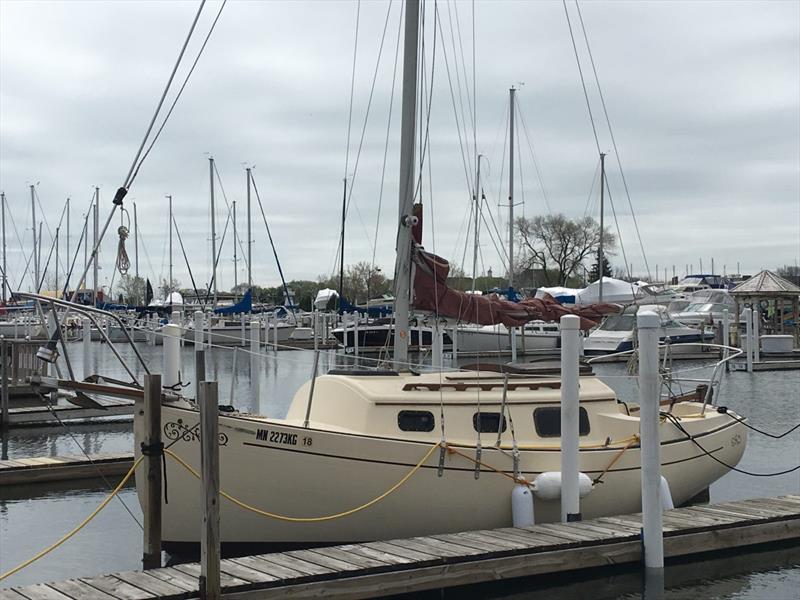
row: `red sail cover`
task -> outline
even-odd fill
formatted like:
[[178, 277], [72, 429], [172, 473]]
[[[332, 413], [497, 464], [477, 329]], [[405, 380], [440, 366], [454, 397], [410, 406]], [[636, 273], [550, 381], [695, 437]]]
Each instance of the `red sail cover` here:
[[614, 304], [596, 304], [571, 308], [565, 307], [549, 296], [542, 299], [529, 298], [518, 302], [512, 302], [500, 297], [496, 294], [486, 295], [469, 294], [449, 288], [446, 283], [449, 272], [449, 263], [444, 259], [426, 251], [415, 242], [412, 249], [413, 287], [412, 307], [418, 310], [430, 311], [443, 317], [458, 319], [459, 321], [484, 325], [493, 325], [501, 323], [507, 326], [520, 326], [532, 320], [557, 321], [564, 315], [574, 314], [581, 318], [581, 329], [587, 330], [597, 325], [604, 315], [618, 313], [621, 307]]

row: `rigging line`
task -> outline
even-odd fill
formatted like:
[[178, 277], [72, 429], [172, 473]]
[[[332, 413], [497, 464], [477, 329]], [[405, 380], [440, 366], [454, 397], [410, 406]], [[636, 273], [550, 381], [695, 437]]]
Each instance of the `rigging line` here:
[[388, 149], [391, 129], [398, 62], [404, 6], [401, 3], [400, 16], [398, 24], [396, 47], [390, 96], [383, 160], [381, 174], [376, 222], [375, 234], [372, 254], [371, 265], [375, 264], [378, 235], [384, 188], [386, 170], [388, 155]]
[[[633, 279], [630, 272], [630, 269], [625, 251], [621, 233], [613, 201], [613, 199], [607, 179], [606, 178], [605, 184], [606, 190], [611, 208], [616, 230], [617, 230], [618, 239], [625, 264], [625, 270], [628, 274], [629, 278]], [[598, 265], [598, 272], [602, 273], [602, 265]]]
[[347, 131], [346, 142], [346, 155], [344, 172], [343, 177], [346, 179], [348, 175], [349, 163], [351, 130], [354, 99], [354, 92], [356, 65], [358, 42], [360, 18], [360, 0], [357, 0], [357, 9], [355, 31], [351, 78], [351, 82], [349, 106]]
[[[222, 183], [222, 179], [217, 167], [217, 161], [215, 160], [212, 164], [217, 177], [216, 182], [219, 186], [228, 211], [231, 212], [232, 208], [228, 200]], [[238, 241], [239, 247], [243, 255], [242, 260], [246, 261], [246, 253], [244, 247], [242, 243], [241, 237], [238, 237]]]
[[206, 303], [207, 303], [210, 297], [211, 291], [215, 283], [219, 281], [217, 277], [216, 277], [219, 265], [219, 261], [221, 257], [228, 227], [231, 221], [232, 212], [229, 209], [220, 241], [220, 246], [213, 263], [213, 274], [207, 288]]
[[[380, 64], [382, 59], [383, 53], [392, 5], [390, 1], [387, 11], [377, 57], [363, 123], [352, 174], [345, 211], [345, 219], [351, 202], [362, 151], [372, 105]], [[362, 219], [362, 226], [364, 226], [367, 239], [369, 240], [369, 234]], [[356, 203], [356, 209], [361, 220], [360, 212]], [[349, 145], [349, 130], [348, 132], [348, 147]]]
[[[458, 92], [458, 99], [461, 112], [460, 114], [461, 122], [458, 121], [458, 113], [456, 113], [457, 123], [457, 128], [463, 125], [464, 133], [464, 140], [465, 150], [463, 150], [469, 158], [467, 162], [469, 168], [468, 181], [474, 180], [472, 156], [474, 153], [469, 147], [468, 124], [471, 120], [470, 95], [466, 93], [468, 109], [465, 112], [464, 105], [464, 89], [468, 89], [466, 70], [463, 49], [463, 44], [461, 44], [460, 27], [460, 21], [458, 17], [458, 7], [457, 3], [452, 3], [456, 14], [456, 28], [453, 27], [453, 18], [451, 8], [450, 10], [451, 3], [448, 3], [448, 17], [450, 29], [450, 35], [453, 54], [453, 66], [456, 77], [456, 85]], [[461, 62], [459, 67], [459, 53], [456, 47], [456, 29], [457, 27], [461, 58]], [[461, 76], [462, 70], [464, 75], [464, 86], [462, 89]], [[471, 183], [469, 189], [472, 190]]]
[[622, 165], [607, 109], [592, 53], [578, 0], [574, 0], [577, 10], [592, 69], [597, 87], [599, 96], [613, 147], [630, 210], [636, 233], [649, 278], [651, 278], [649, 266], [645, 252], [636, 217], [632, 204], [629, 189]]
[[[252, 171], [251, 172], [251, 179], [262, 216], [273, 253], [287, 300], [290, 298], [289, 292], [279, 259], [278, 257], [276, 248], [272, 237], [263, 206]], [[296, 319], [294, 307], [290, 306], [293, 315]]]
[[460, 268], [462, 272], [462, 278], [466, 273], [464, 267], [466, 259], [466, 255], [469, 243], [470, 237], [470, 233], [472, 230], [473, 219], [475, 207], [475, 203], [470, 201], [469, 206], [469, 212], [468, 216], [466, 232], [465, 231], [464, 248], [460, 264]]
[[541, 189], [546, 208], [549, 214], [553, 214], [549, 202], [549, 196], [541, 174], [541, 169], [539, 163], [527, 125], [526, 120], [518, 103], [516, 106], [517, 110], [529, 148], [536, 173]]
[[601, 152], [598, 136], [586, 86], [577, 48], [569, 15], [566, 0], [562, 0], [574, 52], [584, 95], [598, 154]]
[[[421, 198], [423, 169], [426, 157], [430, 161], [430, 124], [432, 109], [432, 102], [434, 87], [433, 82], [435, 74], [437, 33], [434, 22], [433, 46], [432, 50], [431, 65], [429, 91], [427, 99], [425, 129], [423, 149], [420, 154], [420, 175], [418, 181], [418, 191]], [[432, 194], [432, 186], [428, 193]], [[429, 179], [433, 178], [429, 172]], [[424, 56], [423, 58], [423, 70], [424, 68]], [[424, 87], [424, 77], [422, 87]], [[436, 8], [436, 2], [433, 7]]]
[[[55, 243], [55, 237], [50, 227], [38, 193], [38, 185], [34, 187], [34, 194], [39, 207], [42, 220], [44, 223], [52, 242]], [[64, 204], [58, 223], [56, 227], [58, 230], [61, 226], [66, 212], [66, 204]], [[59, 264], [61, 268], [65, 270], [64, 265], [59, 256]], [[43, 284], [44, 278], [44, 274], [42, 274], [40, 285]], [[48, 257], [48, 265], [50, 260]]]
[[[466, 69], [466, 61], [464, 55], [462, 36], [460, 25], [460, 18], [458, 10], [458, 2], [453, 2], [456, 25], [456, 30], [461, 58], [461, 69], [462, 67], [465, 94], [467, 101], [467, 110], [470, 120], [473, 124], [473, 134], [475, 130], [474, 124], [476, 123], [476, 106], [469, 103], [471, 102], [468, 85], [469, 80]], [[474, 50], [475, 46], [474, 31], [474, 2], [473, 4], [473, 70], [475, 62], [475, 55]], [[475, 145], [473, 148], [473, 155], [477, 155], [477, 149]], [[468, 122], [465, 115], [464, 120], [465, 129]], [[474, 83], [474, 76], [473, 79], [473, 95], [475, 90]]]
[[171, 115], [197, 65], [202, 54], [214, 30], [224, 8], [228, 0], [223, 1], [197, 54], [194, 61], [187, 74], [161, 124], [154, 135], [146, 151], [145, 151], [134, 172], [129, 185], [131, 184], [138, 174], [140, 168], [150, 152], [165, 126]]
[[[600, 158], [598, 158], [591, 182], [590, 189], [588, 194], [583, 217], [586, 217], [590, 212], [590, 203], [593, 197], [593, 194], [595, 183], [598, 179], [598, 171], [600, 167]], [[594, 204], [592, 204], [592, 213]]]
[[79, 240], [75, 248], [75, 252], [73, 256], [71, 264], [65, 279], [62, 298], [69, 292], [69, 283], [73, 273], [77, 259], [81, 251], [81, 246], [84, 240], [84, 236], [88, 236], [88, 222], [94, 200], [94, 196], [91, 197], [89, 208], [84, 218], [84, 220], [81, 235]]
[[127, 190], [133, 182], [133, 180], [138, 172], [137, 164], [159, 114], [183, 57], [205, 4], [206, 0], [202, 0], [179, 54], [152, 117], [150, 122], [125, 179], [122, 187]]
[[[484, 211], [481, 210], [480, 217], [485, 226], [490, 239], [496, 251], [501, 262], [501, 265], [504, 269], [507, 268], [508, 258], [507, 253], [504, 248], [503, 243], [498, 246], [498, 242], [494, 235], [493, 235], [485, 216]], [[489, 211], [490, 217], [492, 213]]]
[[[470, 197], [470, 203], [472, 203], [472, 196], [474, 192], [472, 187], [473, 183], [471, 178], [470, 165], [466, 159], [467, 153], [464, 146], [456, 101], [447, 53], [446, 44], [442, 49], [448, 81], [451, 99], [451, 103], [456, 123], [456, 128], [464, 173]], [[438, 25], [440, 35], [444, 40], [444, 35], [442, 27], [441, 20], [438, 15], [438, 9], [435, 9], [435, 20]]]
[[[191, 282], [197, 299], [200, 299], [200, 294], [195, 281], [191, 268], [179, 230], [173, 213], [172, 217], [172, 221], [186, 265], [189, 273]], [[171, 287], [171, 281], [170, 284]]]

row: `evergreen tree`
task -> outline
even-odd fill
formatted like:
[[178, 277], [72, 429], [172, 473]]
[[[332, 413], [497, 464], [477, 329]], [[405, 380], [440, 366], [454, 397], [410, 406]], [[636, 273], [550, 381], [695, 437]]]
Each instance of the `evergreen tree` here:
[[[599, 280], [598, 272], [599, 270], [598, 265], [598, 261], [594, 261], [596, 262], [593, 264], [589, 273], [589, 284]], [[603, 266], [602, 273], [604, 277], [612, 277], [612, 272], [611, 267], [606, 256], [604, 254], [603, 259]]]

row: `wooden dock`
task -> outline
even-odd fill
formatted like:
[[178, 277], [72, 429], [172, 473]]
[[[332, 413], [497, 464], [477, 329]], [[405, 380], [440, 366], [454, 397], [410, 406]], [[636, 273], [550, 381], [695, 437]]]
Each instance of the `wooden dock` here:
[[101, 476], [111, 476], [124, 475], [131, 467], [133, 463], [133, 453], [112, 453], [94, 454], [87, 457], [82, 455], [76, 456], [61, 456], [34, 458], [18, 458], [7, 460], [0, 460], [0, 486], [18, 485], [44, 482], [61, 481], [97, 478]]
[[[800, 360], [775, 360], [773, 361], [768, 361], [754, 362], [752, 366], [754, 372], [769, 371], [794, 370], [800, 370]], [[747, 367], [746, 362], [732, 361], [729, 368], [733, 371], [746, 371]]]
[[65, 421], [85, 420], [100, 417], [115, 417], [128, 416], [132, 417], [134, 404], [133, 400], [106, 398], [103, 401], [103, 408], [88, 408], [70, 404], [66, 405], [55, 405], [51, 409], [41, 404], [32, 406], [12, 407], [8, 409], [8, 420], [10, 426], [32, 426], [56, 423], [58, 421], [53, 414], [54, 411], [60, 420]]
[[[406, 593], [612, 565], [635, 564], [642, 561], [641, 513], [565, 524], [543, 524], [525, 528], [505, 528], [327, 547], [225, 559], [220, 562], [224, 598], [239, 600], [274, 597], [289, 598], [361, 598]], [[671, 510], [664, 513], [664, 549], [666, 558], [671, 558], [782, 541], [800, 539], [800, 494], [772, 498], [731, 502]], [[0, 600], [143, 599], [179, 600], [198, 597], [199, 563], [191, 563], [141, 572], [133, 571], [0, 590]]]

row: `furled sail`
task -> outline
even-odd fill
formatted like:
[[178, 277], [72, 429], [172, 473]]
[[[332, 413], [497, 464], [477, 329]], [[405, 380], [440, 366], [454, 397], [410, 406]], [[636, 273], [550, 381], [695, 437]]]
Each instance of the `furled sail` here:
[[620, 305], [603, 303], [567, 308], [548, 295], [542, 298], [527, 298], [517, 302], [511, 302], [495, 294], [485, 295], [471, 294], [449, 288], [446, 283], [450, 268], [448, 261], [424, 250], [419, 244], [414, 243], [412, 249], [413, 292], [412, 307], [417, 310], [429, 311], [442, 317], [456, 319], [463, 322], [485, 325], [503, 324], [507, 326], [520, 326], [532, 320], [557, 321], [564, 315], [574, 314], [581, 318], [581, 329], [589, 329], [597, 325], [604, 315], [620, 312]]

